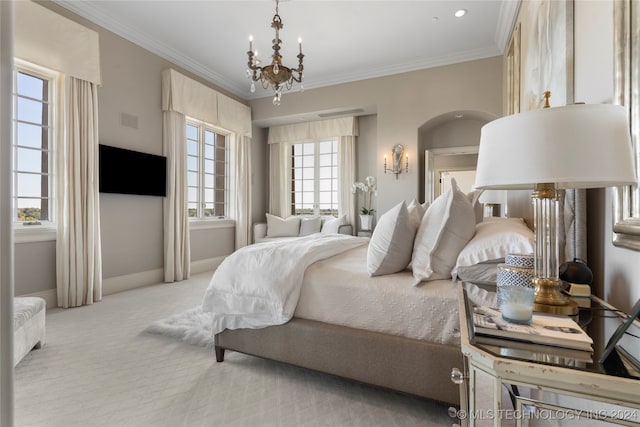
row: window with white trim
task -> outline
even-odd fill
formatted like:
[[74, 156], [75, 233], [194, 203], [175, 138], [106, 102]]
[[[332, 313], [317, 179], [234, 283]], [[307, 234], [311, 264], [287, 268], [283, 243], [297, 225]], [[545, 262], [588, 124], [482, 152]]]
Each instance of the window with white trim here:
[[227, 148], [229, 144], [228, 134], [208, 124], [191, 119], [186, 124], [187, 166], [188, 207], [188, 218], [192, 220], [200, 220], [227, 217], [228, 195], [228, 161]]
[[292, 174], [291, 215], [331, 215], [336, 216], [338, 212], [338, 176], [337, 153], [337, 139], [292, 144]]
[[13, 209], [14, 223], [19, 226], [34, 225], [54, 225], [54, 156], [55, 134], [54, 127], [56, 87], [56, 73], [17, 61], [15, 66], [13, 92], [14, 105], [13, 172], [14, 181], [13, 200]]

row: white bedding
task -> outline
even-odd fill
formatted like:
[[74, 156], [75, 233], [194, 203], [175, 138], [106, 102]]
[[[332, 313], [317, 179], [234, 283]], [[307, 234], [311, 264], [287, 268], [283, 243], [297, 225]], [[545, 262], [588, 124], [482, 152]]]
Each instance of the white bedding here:
[[459, 341], [458, 294], [459, 284], [450, 280], [437, 280], [423, 283], [419, 286], [413, 286], [413, 276], [410, 270], [388, 275], [369, 277], [366, 264], [367, 246], [361, 246], [338, 255], [315, 263], [308, 268], [304, 276], [304, 281], [295, 315], [297, 317], [345, 326], [391, 334], [438, 343], [456, 345]]
[[227, 257], [216, 270], [205, 293], [202, 306], [203, 312], [212, 312], [212, 333], [217, 334], [225, 329], [256, 328], [282, 324], [290, 320], [293, 315], [297, 305], [305, 269], [315, 262], [335, 255], [358, 246], [365, 246], [369, 239], [336, 234], [327, 234], [317, 233], [303, 238], [294, 238], [284, 242], [267, 242], [244, 247]]

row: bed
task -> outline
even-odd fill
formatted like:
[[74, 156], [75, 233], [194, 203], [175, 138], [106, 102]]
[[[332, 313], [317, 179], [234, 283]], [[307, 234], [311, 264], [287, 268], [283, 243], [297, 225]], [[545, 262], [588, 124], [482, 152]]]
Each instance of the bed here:
[[[459, 405], [460, 389], [449, 380], [453, 368], [463, 369], [463, 358], [460, 351], [457, 289], [462, 280], [478, 278], [477, 282], [488, 283], [495, 279], [495, 269], [506, 253], [532, 252], [533, 234], [523, 219], [497, 219], [476, 224], [477, 219], [466, 216], [465, 223], [472, 221], [472, 235], [454, 249], [453, 266], [448, 267], [453, 276], [422, 281], [415, 276], [417, 258], [412, 244], [411, 267], [392, 273], [370, 276], [367, 256], [376, 238], [375, 232], [370, 244], [359, 245], [310, 264], [305, 270], [295, 311], [290, 319], [280, 324], [258, 328], [227, 328], [216, 334], [214, 341], [217, 362], [223, 362], [226, 349], [269, 359], [448, 404]], [[399, 240], [395, 229], [387, 250], [393, 254], [402, 250], [392, 244]], [[420, 239], [420, 228], [427, 220], [425, 212], [413, 230], [416, 240]], [[491, 298], [490, 294], [477, 286], [476, 299]], [[430, 207], [433, 216], [457, 216], [434, 208]], [[377, 230], [384, 229], [384, 214], [379, 220]], [[460, 223], [453, 230], [460, 231]], [[451, 236], [446, 241], [456, 240]]]

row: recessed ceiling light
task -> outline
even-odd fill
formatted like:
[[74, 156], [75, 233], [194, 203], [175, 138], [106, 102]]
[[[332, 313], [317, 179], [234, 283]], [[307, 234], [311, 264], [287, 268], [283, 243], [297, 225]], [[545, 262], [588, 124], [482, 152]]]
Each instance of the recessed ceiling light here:
[[466, 15], [467, 11], [466, 9], [459, 9], [461, 10], [457, 10], [454, 14], [455, 17], [459, 17], [458, 18], [463, 16]]

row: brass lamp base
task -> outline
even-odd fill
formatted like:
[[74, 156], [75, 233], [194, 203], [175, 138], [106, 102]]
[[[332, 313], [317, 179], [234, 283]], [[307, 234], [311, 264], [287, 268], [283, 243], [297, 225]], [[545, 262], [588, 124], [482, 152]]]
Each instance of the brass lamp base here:
[[578, 313], [578, 304], [561, 292], [561, 281], [553, 279], [543, 278], [533, 278], [533, 282], [535, 289], [534, 311], [558, 315], [574, 315]]

